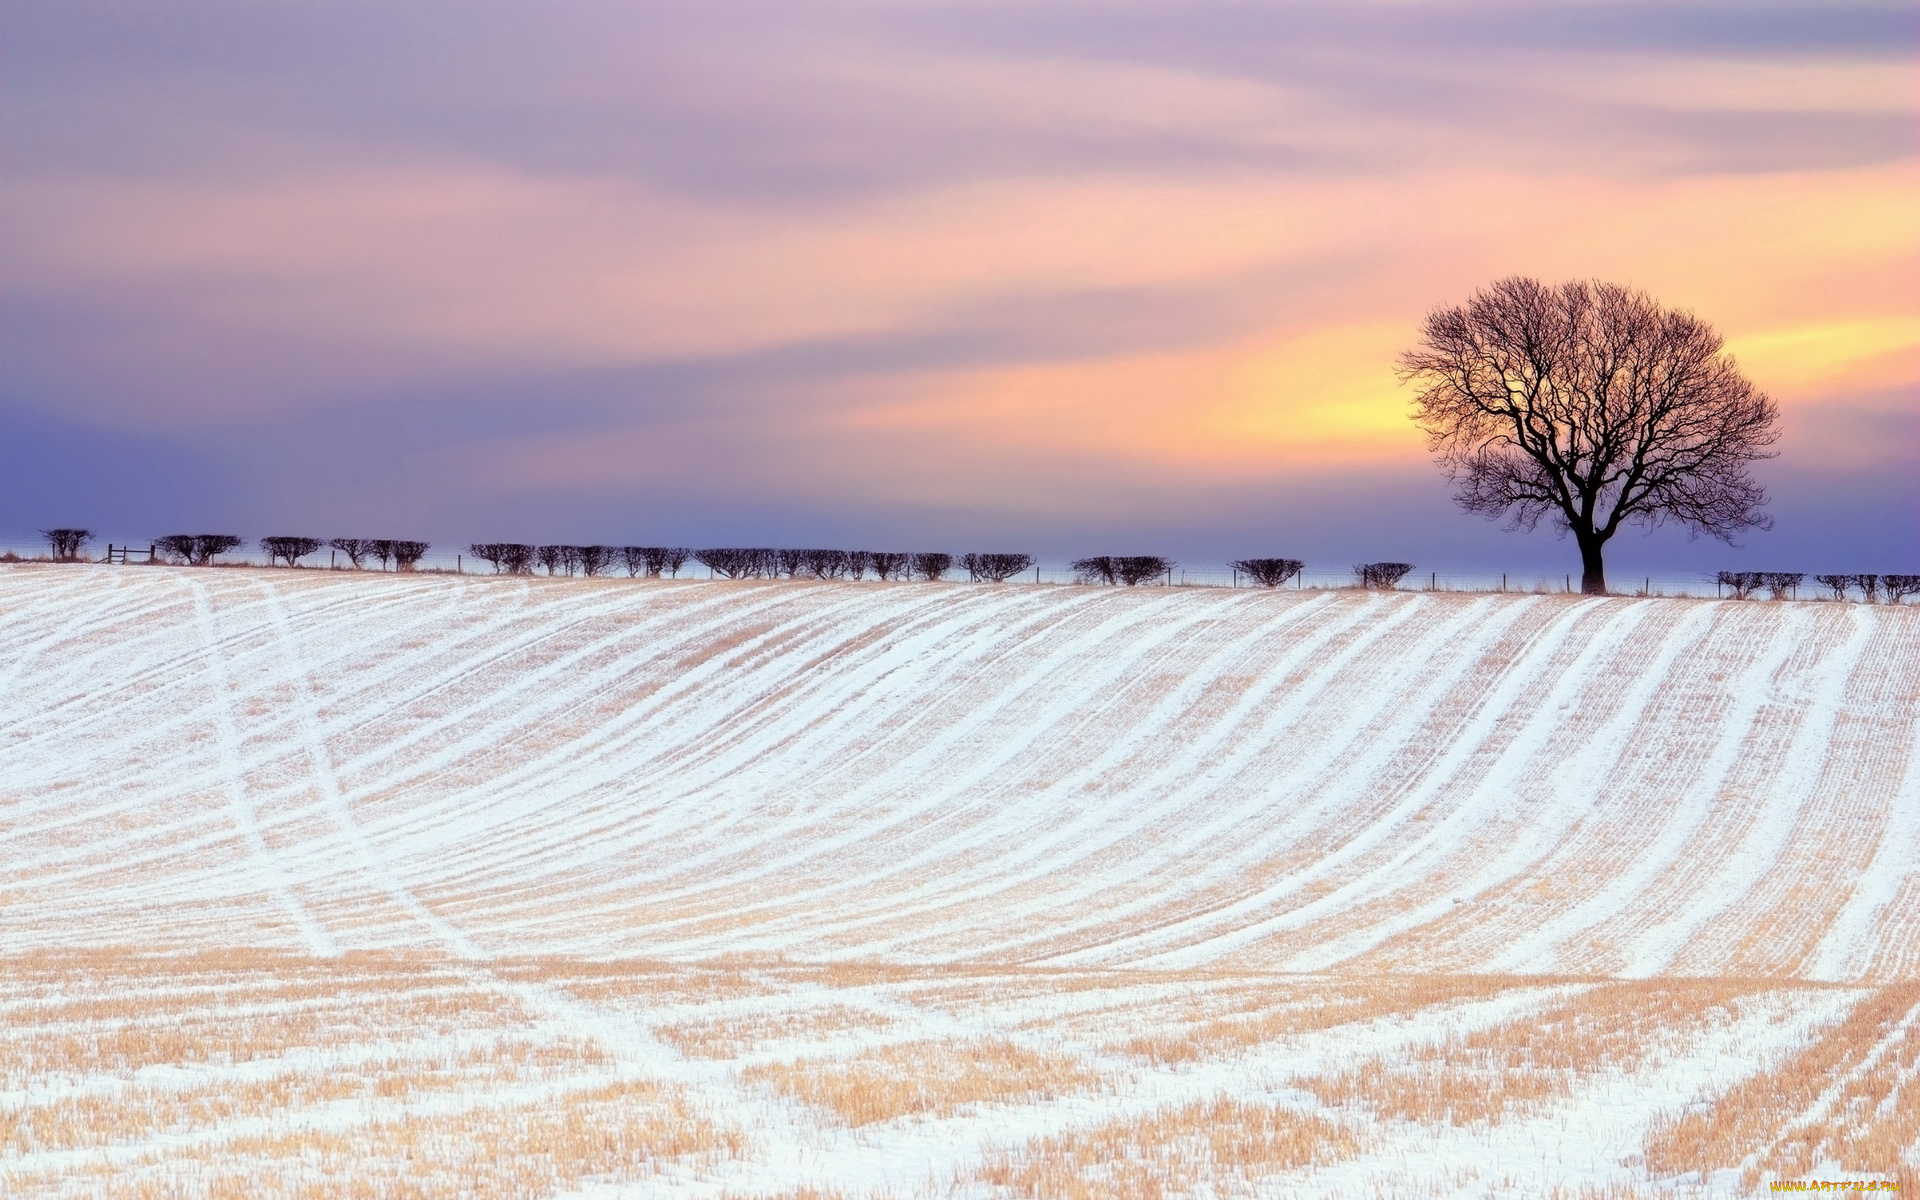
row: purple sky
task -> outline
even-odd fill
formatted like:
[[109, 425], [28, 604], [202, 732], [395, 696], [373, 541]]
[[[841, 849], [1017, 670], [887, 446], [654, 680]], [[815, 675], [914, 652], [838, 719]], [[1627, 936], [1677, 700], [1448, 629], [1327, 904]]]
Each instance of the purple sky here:
[[1508, 273], [1627, 282], [1707, 318], [1787, 415], [1780, 459], [1761, 465], [1777, 526], [1736, 550], [1669, 531], [1615, 543], [1615, 573], [1739, 568], [1920, 571], [1920, 168], [1912, 4], [894, 3], [15, 3], [0, 14], [0, 537], [20, 543], [46, 524], [85, 524], [118, 541], [189, 529], [488, 540], [810, 544], [1168, 554], [1197, 565], [1245, 554], [1292, 554], [1330, 568], [1377, 557], [1460, 571], [1572, 567], [1572, 544], [1457, 512], [1412, 427], [1391, 364], [1426, 312]]

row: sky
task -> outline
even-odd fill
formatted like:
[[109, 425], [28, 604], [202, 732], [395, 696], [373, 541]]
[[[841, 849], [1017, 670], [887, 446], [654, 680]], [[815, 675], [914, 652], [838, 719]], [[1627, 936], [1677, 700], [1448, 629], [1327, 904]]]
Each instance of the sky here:
[[0, 539], [21, 543], [44, 525], [84, 525], [122, 542], [182, 531], [576, 542], [787, 545], [1169, 555], [1198, 566], [1239, 556], [1292, 555], [1316, 567], [1391, 558], [1450, 572], [1578, 566], [1572, 542], [1458, 511], [1430, 459], [1393, 366], [1427, 313], [1508, 274], [1624, 282], [1708, 320], [1784, 416], [1778, 458], [1757, 465], [1775, 525], [1728, 546], [1673, 530], [1622, 534], [1609, 553], [1615, 572], [1738, 569], [1920, 571], [1920, 12], [1910, 4], [1022, 0], [847, 2], [11, 0], [0, 13]]

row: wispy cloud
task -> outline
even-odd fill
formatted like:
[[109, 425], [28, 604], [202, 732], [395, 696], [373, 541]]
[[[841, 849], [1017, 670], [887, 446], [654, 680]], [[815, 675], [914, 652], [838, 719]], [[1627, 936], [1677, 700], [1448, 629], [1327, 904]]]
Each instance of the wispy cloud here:
[[[1620, 278], [1716, 321], [1759, 382], [1790, 403], [1867, 414], [1821, 428], [1870, 428], [1886, 398], [1917, 387], [1916, 21], [1909, 5], [1504, 3], [456, 4], [269, 6], [217, 0], [172, 5], [17, 3], [0, 20], [0, 130], [9, 148], [0, 200], [0, 337], [7, 407], [51, 428], [195, 442], [240, 463], [293, 443], [352, 457], [353, 428], [376, 428], [408, 454], [362, 450], [352, 469], [232, 483], [256, 505], [315, 514], [384, 505], [453, 527], [506, 501], [561, 513], [611, 497], [698, 496], [744, 513], [909, 514], [933, 527], [961, 517], [1057, 530], [1179, 513], [1197, 529], [1283, 481], [1385, 472], [1433, 485], [1390, 363], [1423, 312], [1504, 273]], [[1831, 437], [1792, 433], [1782, 449], [1803, 468], [1864, 461]]]

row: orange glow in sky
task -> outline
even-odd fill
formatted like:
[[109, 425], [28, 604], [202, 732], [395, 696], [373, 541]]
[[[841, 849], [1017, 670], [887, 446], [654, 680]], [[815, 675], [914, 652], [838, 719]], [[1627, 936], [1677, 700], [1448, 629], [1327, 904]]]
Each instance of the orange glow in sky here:
[[[1046, 5], [771, 8], [752, 21], [691, 6], [627, 13], [500, 4], [487, 22], [451, 13], [411, 72], [392, 69], [423, 31], [368, 7], [325, 27], [234, 4], [227, 45], [195, 52], [53, 4], [25, 4], [5, 51], [14, 137], [5, 174], [4, 251], [13, 410], [131, 438], [194, 440], [214, 428], [241, 460], [297, 425], [313, 444], [348, 446], [351, 421], [396, 420], [416, 438], [405, 482], [388, 466], [333, 489], [314, 471], [289, 511], [355, 514], [375, 505], [449, 522], [459, 496], [476, 508], [572, 495], [699, 495], [832, 512], [989, 512], [1061, 526], [1149, 511], [1205, 492], [1357, 470], [1431, 476], [1394, 364], [1426, 313], [1506, 274], [1628, 282], [1716, 324], [1748, 374], [1790, 411], [1783, 459], [1804, 470], [1911, 462], [1899, 439], [1834, 432], [1920, 409], [1920, 187], [1912, 36], [1898, 6], [1784, 8], [1757, 24], [1732, 5], [1669, 14], [1585, 4], [1572, 33], [1540, 11], [1469, 4], [1152, 8], [1118, 2], [1075, 11]], [[275, 77], [248, 58], [299, 46], [304, 72]]]

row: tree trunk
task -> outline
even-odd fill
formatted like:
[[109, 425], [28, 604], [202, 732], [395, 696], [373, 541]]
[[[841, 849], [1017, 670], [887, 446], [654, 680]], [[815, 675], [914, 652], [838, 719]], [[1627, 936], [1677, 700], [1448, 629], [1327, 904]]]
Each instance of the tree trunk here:
[[1604, 574], [1603, 557], [1604, 539], [1594, 536], [1582, 536], [1576, 532], [1576, 537], [1582, 557], [1582, 593], [1592, 595], [1608, 595]]

